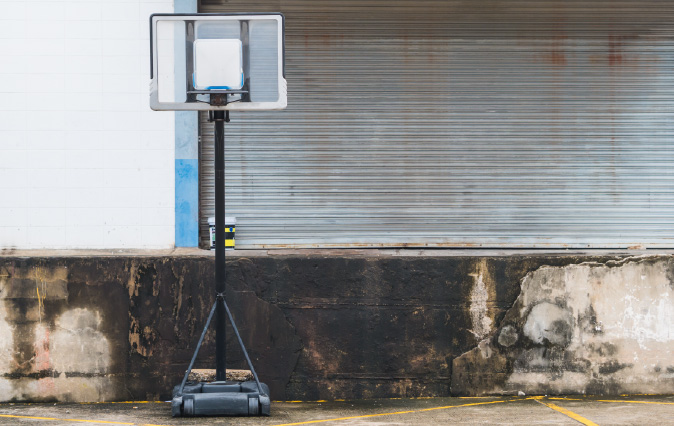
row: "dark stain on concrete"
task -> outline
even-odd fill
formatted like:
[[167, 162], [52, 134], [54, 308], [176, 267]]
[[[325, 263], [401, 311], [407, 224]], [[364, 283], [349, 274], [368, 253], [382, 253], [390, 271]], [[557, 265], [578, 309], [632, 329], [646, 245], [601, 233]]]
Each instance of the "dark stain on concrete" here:
[[599, 367], [599, 373], [602, 374], [609, 374], [614, 373], [623, 369], [627, 367], [630, 367], [634, 364], [629, 364], [619, 363], [614, 361], [610, 361], [602, 364]]
[[[227, 258], [227, 299], [261, 379], [270, 385], [273, 399], [315, 399], [417, 396], [445, 396], [451, 394], [470, 394], [472, 386], [500, 386], [520, 360], [505, 356], [509, 345], [524, 345], [523, 359], [535, 355], [549, 363], [538, 367], [542, 371], [581, 370], [588, 365], [567, 359], [562, 349], [546, 343], [541, 350], [515, 331], [505, 332], [508, 325], [520, 331], [523, 324], [505, 316], [519, 295], [522, 278], [542, 265], [563, 266], [583, 261], [608, 262], [617, 256], [573, 256], [531, 255], [495, 257], [388, 257], [296, 255], [246, 257], [243, 251]], [[106, 375], [111, 381], [117, 399], [165, 399], [182, 377], [214, 299], [214, 257], [162, 257], [104, 256], [87, 258], [0, 258], [0, 270], [22, 270], [67, 268], [67, 299], [44, 301], [44, 321], [54, 321], [65, 309], [84, 308], [98, 311], [102, 318], [100, 329], [110, 343], [111, 362]], [[476, 281], [472, 275], [478, 264], [486, 266], [493, 291], [487, 306], [494, 311], [494, 332], [488, 360], [457, 358], [480, 343], [471, 331], [470, 294]], [[17, 365], [31, 360], [35, 341], [29, 328], [17, 330], [19, 343]], [[4, 298], [5, 306], [15, 310], [10, 321], [18, 325], [39, 303]], [[208, 331], [196, 368], [214, 368], [214, 330]], [[244, 360], [230, 327], [227, 338], [229, 368], [245, 368]], [[11, 377], [32, 377], [28, 367], [14, 371]], [[597, 326], [592, 311], [587, 313], [587, 327]], [[489, 366], [489, 377], [469, 373]], [[613, 348], [605, 345], [590, 349], [608, 354]], [[568, 333], [564, 324], [557, 324], [561, 335]]]
[[674, 259], [668, 259], [667, 264], [667, 277], [669, 281], [670, 285], [671, 288], [674, 289]]
[[617, 353], [617, 349], [616, 345], [608, 343], [603, 343], [598, 345], [594, 343], [588, 343], [587, 347], [590, 351], [594, 352], [600, 356], [605, 357], [609, 357], [614, 355]]

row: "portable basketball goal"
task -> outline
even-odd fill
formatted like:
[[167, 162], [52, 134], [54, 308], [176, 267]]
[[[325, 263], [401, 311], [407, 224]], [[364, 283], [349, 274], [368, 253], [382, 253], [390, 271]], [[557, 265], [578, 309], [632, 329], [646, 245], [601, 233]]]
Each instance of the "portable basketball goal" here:
[[[250, 416], [270, 414], [269, 388], [260, 382], [245, 348], [225, 299], [225, 172], [224, 123], [229, 121], [229, 111], [255, 111], [284, 109], [287, 104], [287, 89], [284, 71], [284, 16], [279, 13], [268, 14], [243, 13], [239, 14], [153, 14], [150, 18], [151, 66], [150, 107], [158, 111], [209, 111], [209, 120], [215, 122], [215, 287], [216, 299], [182, 382], [173, 391], [172, 416], [214, 416], [231, 415]], [[214, 314], [216, 325], [216, 382], [187, 383], [188, 377]], [[255, 381], [239, 382], [226, 380], [225, 323], [228, 317], [253, 375]]]

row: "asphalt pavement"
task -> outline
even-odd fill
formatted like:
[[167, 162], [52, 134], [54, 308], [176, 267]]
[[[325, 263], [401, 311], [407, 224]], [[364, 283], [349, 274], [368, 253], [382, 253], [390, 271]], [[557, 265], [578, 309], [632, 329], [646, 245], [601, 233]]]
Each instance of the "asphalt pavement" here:
[[0, 424], [15, 425], [165, 425], [266, 425], [270, 426], [313, 425], [487, 425], [674, 425], [674, 396], [633, 395], [616, 397], [583, 396], [555, 397], [527, 397], [443, 398], [349, 400], [303, 402], [299, 401], [273, 402], [271, 417], [227, 418], [172, 418], [170, 412], [170, 404], [166, 402], [136, 401], [109, 403], [0, 403]]

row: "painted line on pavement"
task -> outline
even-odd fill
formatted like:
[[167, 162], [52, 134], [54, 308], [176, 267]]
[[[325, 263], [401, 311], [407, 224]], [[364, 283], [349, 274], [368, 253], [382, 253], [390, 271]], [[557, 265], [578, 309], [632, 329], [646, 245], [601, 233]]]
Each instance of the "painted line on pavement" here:
[[101, 402], [78, 402], [77, 404], [83, 405], [104, 404], [159, 404], [170, 403], [170, 401], [106, 401], [108, 402], [105, 401]]
[[618, 400], [596, 400], [599, 402], [620, 403], [632, 403], [651, 404], [670, 405], [674, 405], [674, 402], [665, 402], [645, 401], [638, 401]]
[[483, 399], [492, 398], [494, 397], [486, 396], [472, 396], [470, 397], [457, 397], [460, 399]]
[[109, 424], [126, 425], [130, 425], [132, 426], [136, 424], [134, 423], [109, 421], [91, 420], [64, 418], [41, 417], [33, 416], [26, 416], [14, 415], [0, 414], [0, 417], [7, 418], [11, 418], [33, 420], [39, 420], [62, 421], [80, 422], [89, 423], [102, 423]]
[[507, 402], [508, 401], [502, 400], [498, 401], [481, 402], [464, 404], [459, 405], [449, 406], [436, 407], [418, 410], [420, 412], [430, 411], [435, 410], [446, 409], [458, 407], [463, 407], [480, 405], [491, 404]]
[[583, 399], [574, 398], [556, 397], [549, 397], [546, 399], [553, 400], [559, 400], [576, 401], [583, 401]]
[[[313, 403], [336, 402], [346, 402], [348, 399], [334, 399], [332, 400], [273, 400], [272, 403]], [[375, 398], [381, 400], [411, 400], [434, 399], [438, 399], [442, 397], [434, 396], [429, 396], [427, 397], [410, 397], [402, 398], [404, 397], [381, 398]], [[489, 396], [487, 397], [458, 397], [461, 398], [475, 399], [478, 398], [494, 398]], [[351, 399], [347, 401], [352, 401]]]
[[481, 405], [490, 404], [503, 403], [507, 401], [499, 400], [501, 401], [494, 401], [473, 403], [429, 408], [425, 409], [404, 411], [374, 414], [354, 416], [338, 418], [323, 419], [317, 420], [312, 420], [300, 422], [280, 424], [273, 426], [292, 426], [310, 424], [339, 421], [385, 416], [406, 414], [415, 413], [419, 413], [428, 411], [462, 407]]
[[660, 394], [642, 393], [640, 394], [622, 394], [620, 395], [626, 397], [633, 396], [657, 396]]
[[45, 417], [31, 416], [11, 415], [5, 414], [0, 414], [0, 418], [10, 418], [30, 420], [40, 420], [59, 421], [78, 422], [82, 423], [105, 424], [124, 425], [137, 426], [161, 426], [163, 425], [143, 424], [124, 422], [98, 420], [84, 419], [62, 418]]
[[536, 399], [537, 402], [563, 414], [570, 418], [577, 421], [582, 424], [588, 426], [598, 426], [597, 424], [571, 411], [551, 403], [547, 403], [538, 399]]

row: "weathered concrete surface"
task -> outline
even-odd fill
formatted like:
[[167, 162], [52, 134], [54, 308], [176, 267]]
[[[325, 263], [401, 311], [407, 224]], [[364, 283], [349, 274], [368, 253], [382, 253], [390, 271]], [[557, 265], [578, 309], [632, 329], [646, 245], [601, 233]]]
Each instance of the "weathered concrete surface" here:
[[[216, 369], [192, 369], [188, 377], [188, 381], [203, 382], [212, 382], [216, 380]], [[255, 380], [251, 370], [226, 369], [226, 380], [231, 381], [250, 381]]]
[[529, 274], [523, 279], [521, 293], [514, 305], [506, 314], [498, 330], [469, 352], [454, 360], [452, 387], [453, 393], [465, 395], [524, 392], [528, 394], [573, 394], [674, 393], [674, 260], [669, 256], [657, 257], [639, 257], [601, 263], [592, 262], [558, 267], [544, 266]]
[[[512, 254], [496, 256], [449, 256], [445, 252], [363, 251], [274, 253], [235, 252], [228, 255], [228, 300], [261, 379], [270, 386], [273, 399], [303, 400], [405, 396], [447, 396], [452, 391], [462, 394], [517, 390], [528, 378], [527, 364], [517, 363], [517, 351], [558, 346], [574, 346], [576, 309], [582, 310], [581, 296], [558, 287], [555, 297], [526, 290], [543, 271], [565, 270], [586, 262], [632, 277], [644, 272], [648, 278], [635, 283], [592, 296], [600, 299], [622, 291], [632, 295], [634, 313], [646, 308], [665, 283], [657, 272], [624, 270], [616, 266], [628, 254]], [[26, 257], [8, 253], [0, 257], [0, 393], [4, 400], [98, 401], [103, 400], [165, 399], [182, 377], [213, 301], [214, 260], [211, 252], [163, 255], [135, 253]], [[658, 358], [651, 356], [632, 361], [633, 367], [619, 368], [639, 344], [637, 327], [619, 345], [633, 351], [621, 352], [617, 364], [574, 363], [573, 372], [621, 379], [617, 374], [630, 374], [660, 368], [657, 392], [673, 392], [670, 376], [672, 332], [656, 334], [670, 351]], [[228, 368], [247, 368], [232, 332], [228, 334]], [[213, 368], [214, 332], [208, 333], [196, 368]], [[648, 264], [670, 270], [671, 256], [642, 260], [624, 260], [624, 264]], [[591, 340], [601, 352], [615, 335], [606, 330], [612, 323], [601, 319], [604, 335]], [[479, 342], [481, 348], [500, 354], [482, 363], [470, 355]], [[595, 269], [572, 288], [598, 287]], [[647, 380], [636, 380], [630, 390], [644, 392], [655, 391]], [[513, 302], [523, 303], [526, 293], [528, 310], [514, 320]], [[537, 367], [537, 373], [552, 374], [560, 369], [555, 362]], [[671, 311], [672, 295], [662, 301], [658, 313]], [[604, 313], [592, 302], [595, 315]], [[545, 318], [555, 318], [552, 329]], [[653, 345], [648, 334], [644, 344]], [[568, 305], [559, 301], [569, 296]]]
[[[604, 397], [502, 397], [464, 398], [381, 399], [305, 402], [272, 402], [270, 417], [230, 417], [225, 419], [216, 417], [178, 418], [171, 417], [170, 403], [154, 403], [132, 402], [124, 404], [94, 404], [52, 403], [44, 404], [0, 403], [0, 425], [42, 425], [63, 426], [113, 424], [195, 426], [215, 425], [240, 426], [269, 426], [288, 424], [368, 426], [437, 425], [495, 425], [577, 426], [581, 424], [577, 419], [583, 419], [585, 425], [671, 425], [674, 411], [674, 396], [651, 396], [613, 397], [608, 400]], [[41, 423], [37, 418], [50, 418]]]
[[[0, 395], [3, 400], [64, 401], [87, 401], [167, 398], [173, 386], [181, 380], [214, 299], [211, 281], [214, 273], [212, 257], [179, 258], [115, 257], [85, 258], [24, 258], [0, 257]], [[269, 385], [280, 390], [281, 395], [296, 362], [300, 344], [293, 327], [279, 308], [257, 297], [251, 290], [231, 291], [228, 298], [252, 357], [259, 365], [258, 369]], [[212, 329], [207, 335], [198, 366], [212, 367], [213, 363], [214, 333]], [[242, 355], [230, 329], [228, 340], [230, 366], [244, 367]]]

